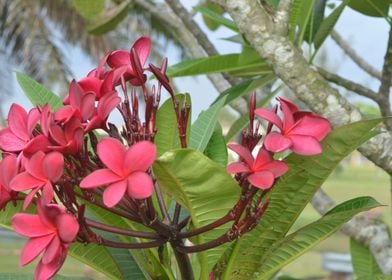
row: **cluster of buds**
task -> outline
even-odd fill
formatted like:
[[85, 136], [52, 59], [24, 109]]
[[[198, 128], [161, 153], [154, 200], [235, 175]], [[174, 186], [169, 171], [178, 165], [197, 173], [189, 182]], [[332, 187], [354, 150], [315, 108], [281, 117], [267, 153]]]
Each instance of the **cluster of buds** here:
[[[268, 205], [268, 201], [263, 201], [263, 196], [289, 168], [283, 161], [273, 159], [274, 154], [289, 149], [298, 154], [309, 155], [321, 153], [320, 142], [330, 130], [329, 121], [312, 113], [302, 112], [291, 102], [282, 98], [279, 99], [283, 120], [277, 115], [278, 106], [274, 110], [256, 109], [254, 94], [250, 106], [250, 126], [242, 135], [242, 144], [229, 144], [229, 148], [239, 154], [242, 161], [228, 165], [227, 172], [236, 174], [235, 178], [242, 189], [242, 195], [226, 216], [206, 226], [186, 231], [186, 226], [191, 218], [179, 219], [181, 207], [177, 204], [173, 217], [169, 217], [159, 185], [151, 169], [157, 154], [154, 139], [156, 132], [156, 117], [163, 88], [170, 94], [177, 120], [181, 147], [187, 148], [186, 135], [190, 107], [185, 101], [182, 105], [178, 101], [166, 75], [167, 59], [158, 67], [151, 64], [145, 66], [151, 47], [150, 38], [142, 37], [135, 42], [130, 51], [119, 50], [108, 53], [86, 77], [78, 81], [72, 81], [62, 107], [55, 111], [48, 105], [38, 106], [27, 112], [19, 105], [13, 104], [8, 115], [8, 127], [0, 131], [0, 147], [3, 157], [0, 163], [0, 209], [6, 208], [8, 204], [23, 201], [23, 210], [36, 211], [37, 214], [17, 213], [11, 221], [15, 231], [29, 239], [21, 253], [21, 264], [25, 265], [42, 256], [35, 273], [35, 279], [49, 279], [61, 268], [71, 242], [95, 243], [111, 247], [130, 249], [159, 247], [169, 242], [178, 254], [186, 254], [209, 249], [234, 239], [250, 230], [257, 224]], [[89, 205], [94, 205], [125, 219], [142, 224], [152, 230], [147, 232], [119, 228], [93, 220], [85, 213]], [[184, 240], [212, 229], [232, 221], [232, 229], [221, 237], [208, 243], [186, 246]], [[140, 238], [146, 242], [125, 243], [108, 240], [97, 233], [94, 229]], [[260, 123], [255, 123], [255, 114], [269, 122], [263, 145], [255, 159], [251, 153], [262, 137], [258, 132]], [[123, 118], [123, 126], [119, 129], [108, 121], [108, 117], [116, 108]], [[150, 87], [147, 83], [147, 73], [154, 75], [157, 83]], [[139, 113], [139, 99], [144, 101], [144, 116]], [[152, 195], [157, 197], [159, 209], [155, 209]], [[279, 131], [271, 131], [274, 125]], [[98, 131], [104, 131], [103, 139]]]

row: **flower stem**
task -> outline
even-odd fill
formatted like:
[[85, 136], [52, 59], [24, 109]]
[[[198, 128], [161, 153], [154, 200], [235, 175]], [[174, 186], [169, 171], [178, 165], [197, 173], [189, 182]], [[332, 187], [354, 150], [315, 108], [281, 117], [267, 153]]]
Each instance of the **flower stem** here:
[[179, 241], [173, 241], [171, 244], [173, 248], [174, 253], [181, 275], [181, 279], [184, 280], [194, 280], [194, 276], [192, 267], [189, 256], [188, 257], [187, 253], [182, 252], [179, 250], [179, 246], [183, 246], [182, 241], [177, 240]]

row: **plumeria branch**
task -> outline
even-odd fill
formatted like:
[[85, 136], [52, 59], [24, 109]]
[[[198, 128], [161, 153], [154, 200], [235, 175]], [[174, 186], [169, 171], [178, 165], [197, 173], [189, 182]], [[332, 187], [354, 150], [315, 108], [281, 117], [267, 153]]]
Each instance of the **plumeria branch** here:
[[380, 98], [377, 93], [359, 84], [344, 78], [340, 76], [330, 72], [326, 70], [321, 67], [316, 68], [320, 74], [327, 80], [335, 84], [343, 87], [348, 90], [358, 94], [359, 95], [369, 98], [377, 102], [382, 100], [380, 100]]

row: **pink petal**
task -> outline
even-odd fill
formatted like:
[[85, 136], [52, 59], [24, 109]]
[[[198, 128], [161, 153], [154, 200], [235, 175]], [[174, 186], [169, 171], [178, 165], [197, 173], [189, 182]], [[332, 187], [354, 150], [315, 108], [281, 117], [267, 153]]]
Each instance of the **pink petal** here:
[[44, 157], [43, 164], [43, 169], [45, 173], [47, 178], [52, 182], [55, 182], [59, 180], [63, 173], [64, 169], [64, 158], [62, 154], [58, 152], [51, 152]]
[[70, 105], [66, 105], [60, 108], [60, 109], [56, 111], [55, 116], [55, 120], [59, 122], [65, 122], [69, 121], [70, 118], [76, 113], [75, 109], [71, 106]]
[[96, 94], [97, 95], [99, 95], [100, 90], [102, 83], [103, 82], [99, 79], [95, 77], [86, 77], [79, 81], [78, 80], [78, 84], [82, 87], [85, 92], [92, 92]]
[[121, 200], [124, 195], [127, 188], [127, 183], [126, 179], [121, 181], [117, 182], [110, 185], [106, 188], [103, 194], [103, 200], [105, 205], [110, 208], [114, 206]]
[[42, 262], [43, 264], [47, 264], [54, 260], [60, 252], [61, 248], [61, 243], [59, 238], [57, 237], [59, 236], [54, 235], [54, 237], [49, 245], [46, 250], [42, 258]]
[[99, 142], [97, 146], [97, 152], [101, 160], [105, 165], [119, 176], [123, 175], [123, 165], [124, 159], [126, 152], [125, 146], [118, 140], [110, 137], [106, 137]]
[[51, 234], [53, 233], [53, 229], [49, 228], [45, 225], [42, 222], [39, 216], [30, 214], [19, 213], [14, 215], [12, 219], [12, 226], [13, 228], [17, 233], [26, 237], [38, 237], [46, 235]]
[[38, 122], [40, 118], [40, 113], [38, 109], [36, 108], [34, 108], [29, 111], [27, 119], [27, 132], [29, 136], [30, 137]]
[[326, 119], [313, 114], [311, 115], [310, 116], [309, 114], [302, 117], [290, 131], [289, 134], [292, 135], [303, 135], [312, 136], [315, 138], [320, 141], [320, 140], [324, 139], [327, 134], [331, 131], [331, 127], [329, 121]]
[[27, 172], [22, 172], [12, 179], [10, 183], [10, 188], [15, 191], [23, 191], [43, 186], [45, 183], [45, 181], [43, 181], [32, 176]]
[[283, 136], [279, 133], [275, 132], [271, 132], [265, 136], [264, 143], [263, 143], [265, 148], [269, 151], [276, 153], [284, 151], [290, 148], [292, 144], [292, 142], [290, 139]]
[[250, 172], [249, 166], [242, 162], [236, 162], [234, 163], [230, 163], [232, 164], [228, 165], [226, 171], [229, 173], [235, 174], [236, 173]]
[[259, 172], [249, 175], [248, 180], [252, 185], [258, 188], [264, 189], [268, 189], [273, 185], [274, 179], [274, 174], [273, 176], [272, 172], [266, 171], [263, 171]]
[[59, 235], [60, 238], [63, 243], [70, 243], [75, 240], [79, 230], [79, 224], [75, 217], [67, 213], [62, 213], [58, 218], [56, 222], [57, 222], [57, 226]]
[[275, 124], [278, 128], [282, 130], [283, 129], [283, 125], [281, 120], [277, 114], [271, 110], [265, 109], [260, 108], [255, 110], [255, 114], [264, 119], [268, 121], [273, 124]]
[[66, 253], [64, 253], [64, 249], [62, 248], [59, 254], [57, 254], [53, 261], [47, 264], [43, 264], [42, 259], [39, 263], [36, 268], [34, 276], [34, 280], [48, 280], [52, 278], [58, 271], [60, 269], [64, 262], [66, 257]]
[[322, 152], [322, 148], [318, 140], [315, 138], [311, 136], [297, 135], [291, 135], [290, 138], [293, 144], [291, 148], [292, 151], [300, 155], [314, 155], [319, 154]]
[[43, 166], [44, 159], [45, 157], [45, 153], [41, 151], [36, 152], [25, 165], [26, 170], [29, 174], [42, 181], [46, 181], [47, 179]]
[[267, 170], [273, 173], [275, 178], [280, 176], [287, 172], [288, 170], [288, 166], [285, 162], [276, 160], [274, 160], [268, 163], [263, 166], [263, 170]]
[[25, 198], [23, 204], [23, 210], [26, 210], [29, 206], [35, 197], [36, 193], [41, 189], [39, 188], [35, 188], [37, 189], [33, 189]]
[[278, 99], [278, 100], [281, 104], [284, 103], [291, 112], [293, 114], [297, 112], [298, 112], [299, 109], [298, 108], [296, 104], [289, 100], [285, 98], [281, 97], [280, 97], [276, 99]]
[[24, 154], [29, 155], [31, 155], [39, 151], [44, 151], [44, 152], [48, 151], [49, 147], [50, 145], [51, 147], [51, 143], [45, 135], [39, 135], [30, 140], [30, 142], [25, 146], [24, 150]]
[[14, 103], [11, 107], [8, 116], [8, 124], [10, 129], [16, 136], [25, 141], [29, 140], [30, 136], [27, 131], [27, 113], [24, 109], [24, 108], [19, 105]]
[[16, 136], [9, 128], [5, 128], [0, 131], [0, 148], [4, 151], [15, 152], [23, 150], [27, 142], [23, 140]]
[[117, 95], [117, 92], [113, 91], [113, 92], [105, 94], [100, 100], [98, 104], [97, 112], [100, 119], [105, 120], [117, 105], [121, 102], [121, 98]]
[[52, 184], [49, 181], [43, 186], [42, 197], [47, 205], [48, 204], [52, 201], [54, 197], [54, 193]]
[[129, 196], [136, 199], [143, 199], [151, 196], [153, 192], [154, 186], [153, 188], [153, 183], [151, 178], [147, 173], [143, 172], [133, 172], [128, 178], [128, 186], [127, 191]]
[[29, 239], [22, 250], [20, 257], [20, 265], [24, 266], [28, 264], [34, 260], [38, 255], [42, 253], [52, 240], [55, 235], [54, 234], [50, 234], [48, 235]]
[[242, 158], [249, 167], [252, 167], [254, 163], [254, 159], [250, 151], [241, 145], [233, 143], [227, 145], [229, 149], [233, 150], [236, 153]]
[[270, 153], [264, 148], [260, 148], [259, 150], [253, 166], [253, 170], [260, 170], [265, 164], [269, 163], [272, 159], [272, 157]]
[[280, 99], [281, 103], [281, 109], [283, 113], [284, 119], [283, 126], [283, 130], [286, 131], [291, 128], [294, 124], [295, 123], [293, 113], [288, 105], [284, 100], [285, 99]]
[[136, 52], [138, 55], [142, 66], [144, 66], [145, 63], [149, 55], [151, 47], [151, 42], [149, 37], [143, 36], [136, 41], [132, 47], [133, 48], [135, 48]]
[[131, 146], [126, 153], [124, 164], [128, 174], [135, 171], [146, 171], [153, 163], [156, 157], [156, 146], [152, 143], [148, 141], [141, 141]]
[[89, 119], [94, 113], [95, 109], [94, 105], [96, 96], [95, 93], [91, 92], [87, 92], [83, 97], [81, 106], [80, 110], [84, 121]]
[[37, 205], [37, 211], [40, 218], [43, 224], [49, 228], [50, 228], [55, 232], [57, 231], [57, 227], [58, 217], [66, 212], [65, 211], [61, 206], [60, 206], [56, 204], [49, 204], [45, 203], [42, 199], [39, 199]]
[[80, 85], [74, 80], [72, 80], [72, 81], [69, 88], [69, 97], [70, 105], [74, 108], [80, 108], [81, 106], [81, 101], [84, 94], [84, 92]]
[[93, 188], [102, 186], [114, 183], [119, 181], [123, 178], [112, 172], [111, 170], [107, 169], [99, 169], [90, 174], [81, 181], [80, 186], [82, 188]]
[[124, 65], [130, 64], [130, 56], [128, 52], [124, 50], [117, 50], [115, 51], [114, 51], [108, 56], [107, 63], [111, 68], [117, 68]]
[[67, 145], [67, 141], [63, 130], [59, 125], [53, 124], [49, 126], [49, 132], [52, 139], [59, 145], [65, 146]]
[[3, 159], [0, 163], [0, 184], [7, 188], [9, 190], [10, 190], [9, 185], [11, 180], [17, 175], [18, 171], [18, 167], [17, 158], [15, 155], [11, 154], [7, 156], [3, 158]]

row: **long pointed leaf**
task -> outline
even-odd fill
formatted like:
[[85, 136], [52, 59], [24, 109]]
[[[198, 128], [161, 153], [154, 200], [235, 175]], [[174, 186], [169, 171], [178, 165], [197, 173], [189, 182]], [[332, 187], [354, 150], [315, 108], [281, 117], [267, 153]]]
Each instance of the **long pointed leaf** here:
[[188, 60], [184, 61], [172, 66], [168, 70], [168, 76], [173, 77], [186, 76], [206, 74], [220, 72], [225, 72], [245, 70], [251, 68], [255, 67], [267, 73], [271, 73], [269, 66], [263, 61], [259, 58], [251, 63], [247, 62], [243, 62], [240, 58], [241, 54], [227, 54], [223, 55], [220, 55], [203, 58]]
[[193, 148], [201, 152], [204, 151], [214, 131], [215, 127], [217, 123], [218, 115], [220, 110], [225, 104], [225, 97], [224, 97], [212, 105], [209, 109], [200, 113], [198, 118], [192, 126], [191, 130], [189, 147]]
[[382, 275], [382, 272], [370, 250], [357, 242], [353, 239], [350, 239], [350, 246], [352, 261], [353, 266], [356, 277], [361, 280], [370, 279], [374, 278], [374, 277]]
[[371, 197], [360, 197], [344, 202], [337, 206], [318, 220], [308, 225], [289, 235], [283, 239], [275, 243], [265, 255], [261, 266], [256, 274], [258, 275], [257, 280], [267, 279], [286, 265], [306, 252], [339, 229], [347, 221], [360, 212], [369, 210], [381, 205]]
[[347, 4], [347, 1], [343, 1], [330, 15], [323, 20], [317, 33], [314, 39], [314, 43], [316, 50], [319, 49], [330, 33], [333, 29], [335, 25]]
[[44, 105], [47, 103], [49, 103], [52, 109], [55, 110], [62, 106], [62, 102], [61, 98], [42, 85], [37, 82], [26, 75], [20, 72], [16, 72], [16, 77], [18, 82], [20, 86], [23, 90], [25, 94], [34, 106], [39, 105]]
[[220, 14], [213, 11], [212, 10], [202, 6], [196, 6], [198, 7], [194, 7], [194, 10], [201, 13], [203, 16], [208, 18], [214, 22], [218, 24], [226, 27], [236, 32], [238, 32], [238, 29], [235, 23], [231, 20], [227, 18]]

